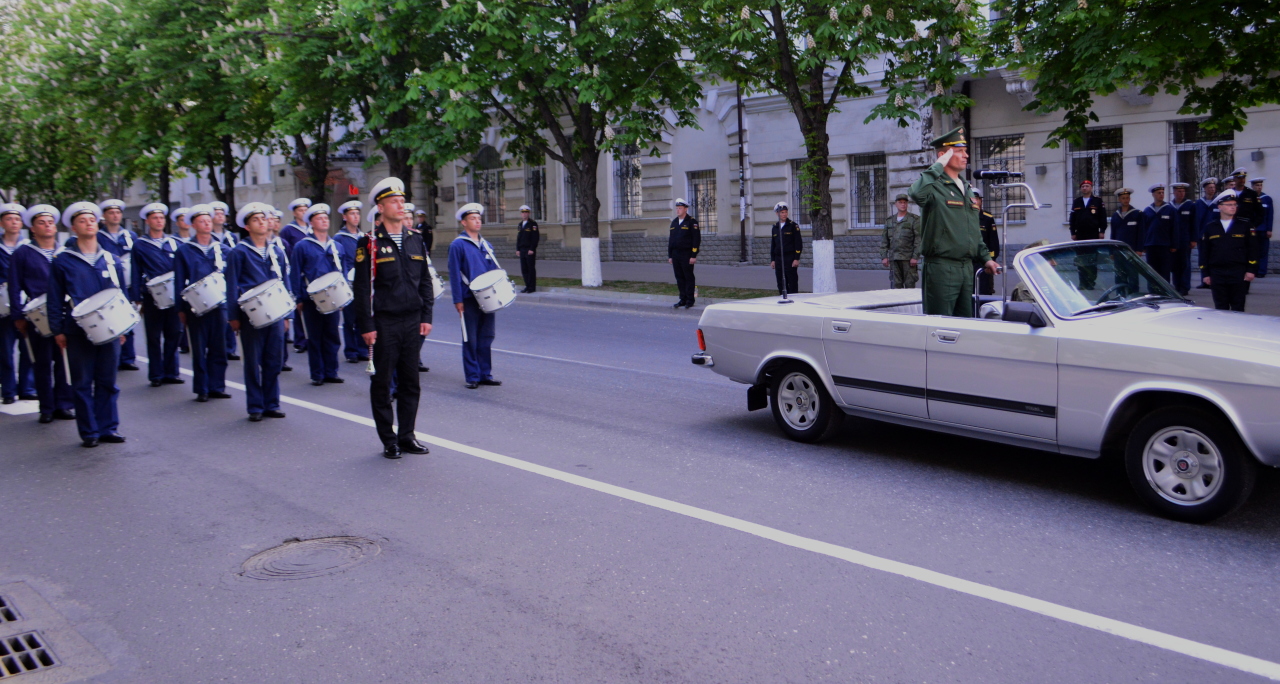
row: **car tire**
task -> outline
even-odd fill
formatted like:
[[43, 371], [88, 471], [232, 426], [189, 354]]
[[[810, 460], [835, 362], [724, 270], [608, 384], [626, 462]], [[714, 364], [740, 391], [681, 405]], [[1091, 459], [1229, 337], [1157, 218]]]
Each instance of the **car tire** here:
[[794, 440], [806, 443], [818, 443], [832, 436], [838, 431], [845, 414], [835, 403], [814, 371], [806, 365], [792, 362], [773, 374], [774, 380], [770, 385], [770, 398], [771, 410], [776, 423], [785, 435]]
[[1125, 468], [1130, 484], [1143, 502], [1165, 517], [1189, 523], [1207, 523], [1235, 511], [1247, 500], [1253, 489], [1257, 468], [1255, 460], [1231, 425], [1221, 417], [1198, 408], [1175, 406], [1155, 410], [1143, 417], [1131, 432], [1125, 448]]

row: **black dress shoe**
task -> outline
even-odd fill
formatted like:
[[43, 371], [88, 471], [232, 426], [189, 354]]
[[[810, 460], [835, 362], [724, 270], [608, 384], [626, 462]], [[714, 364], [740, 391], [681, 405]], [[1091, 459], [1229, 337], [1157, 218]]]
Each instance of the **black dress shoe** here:
[[527, 294], [530, 292], [528, 288], [525, 288], [520, 291], [521, 294]]
[[227, 399], [231, 398], [231, 395], [225, 392], [217, 391], [212, 391], [208, 393], [209, 398], [216, 399]]
[[17, 398], [22, 401], [38, 401], [38, 395], [21, 395]]
[[265, 410], [262, 415], [268, 418], [284, 418], [287, 416], [284, 412], [277, 410]]
[[320, 386], [324, 384], [324, 380], [320, 379], [322, 380], [313, 380], [311, 381], [311, 385], [316, 386]]
[[677, 309], [683, 306], [684, 306], [684, 302], [680, 301], [675, 304], [673, 304], [672, 309]]
[[258, 422], [262, 421], [263, 417], [263, 413], [250, 413], [248, 419], [251, 422]]
[[60, 420], [73, 420], [77, 417], [73, 409], [58, 409], [53, 412], [53, 418]]
[[151, 381], [150, 382], [150, 386], [154, 388], [159, 387], [163, 384], [161, 380], [153, 380]]
[[195, 401], [202, 403], [208, 402], [210, 396], [206, 393], [199, 393], [196, 398]]
[[358, 361], [361, 362], [368, 362], [371, 358], [363, 355], [358, 357]]
[[479, 387], [480, 383], [478, 382], [467, 382], [465, 386], [469, 389], [476, 389]]
[[54, 418], [52, 413], [42, 413], [39, 417], [38, 422], [42, 424], [47, 424], [53, 422]]
[[330, 378], [325, 378], [322, 383], [335, 384], [342, 384], [346, 381], [339, 377], [334, 377]]
[[283, 365], [281, 369], [281, 371], [286, 372], [290, 372], [294, 369], [291, 366], [287, 365]]
[[82, 440], [82, 447], [89, 448], [93, 448], [98, 446], [99, 442], [98, 438], [89, 438]]
[[399, 450], [405, 453], [418, 454], [425, 454], [429, 453], [428, 448], [415, 440], [411, 439], [410, 440], [402, 441], [398, 444]]
[[137, 371], [140, 369], [137, 365], [130, 363], [121, 363], [118, 367], [118, 371]]
[[102, 443], [112, 443], [117, 444], [126, 442], [126, 438], [124, 436], [117, 433], [109, 434], [99, 437], [98, 441]]
[[358, 358], [349, 358], [345, 360], [349, 363], [357, 363], [361, 360], [357, 357]]
[[237, 361], [241, 360], [241, 356], [237, 354], [228, 354], [226, 358], [230, 361]]
[[185, 380], [181, 378], [162, 378], [160, 383], [167, 385], [180, 385], [185, 384]]
[[479, 381], [479, 385], [492, 386], [501, 386], [502, 382], [490, 378]]
[[4, 398], [3, 399], [3, 404], [7, 405], [15, 403], [17, 401], [15, 397], [6, 397]]
[[402, 458], [399, 446], [395, 444], [385, 445], [383, 453], [384, 457], [388, 459], [398, 459]]
[[423, 364], [419, 363], [418, 368], [418, 372], [422, 373], [429, 372], [429, 368]]

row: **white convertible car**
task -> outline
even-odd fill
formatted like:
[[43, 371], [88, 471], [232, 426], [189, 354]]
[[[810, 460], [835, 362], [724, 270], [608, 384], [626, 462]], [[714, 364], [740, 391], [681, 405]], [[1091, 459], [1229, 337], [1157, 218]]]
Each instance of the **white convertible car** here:
[[998, 297], [975, 297], [975, 319], [922, 315], [919, 289], [794, 296], [790, 303], [768, 298], [708, 306], [699, 323], [700, 350], [692, 361], [748, 386], [748, 410], [770, 407], [780, 429], [793, 439], [814, 443], [834, 433], [847, 414], [1088, 458], [1112, 454], [1123, 457], [1128, 478], [1141, 499], [1167, 517], [1194, 522], [1210, 521], [1239, 507], [1252, 491], [1257, 463], [1280, 467], [1280, 318], [1203, 309], [1182, 298], [1122, 242], [1102, 240], [1051, 245], [1020, 252], [1012, 264], [1024, 282], [1010, 302]]

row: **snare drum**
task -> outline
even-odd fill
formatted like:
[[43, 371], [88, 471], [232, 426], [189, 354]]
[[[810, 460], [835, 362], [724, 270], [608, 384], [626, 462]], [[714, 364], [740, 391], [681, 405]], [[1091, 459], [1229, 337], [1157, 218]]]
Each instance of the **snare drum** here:
[[47, 296], [43, 294], [29, 301], [22, 311], [24, 316], [43, 337], [51, 337], [52, 333], [48, 319], [47, 310]]
[[83, 330], [91, 342], [96, 345], [108, 344], [133, 329], [141, 319], [120, 288], [110, 288], [98, 292], [74, 307], [71, 313], [72, 317]]
[[10, 303], [8, 293], [8, 282], [0, 283], [0, 318], [9, 316], [11, 312]]
[[470, 282], [470, 289], [482, 311], [486, 313], [493, 313], [509, 305], [515, 301], [516, 295], [515, 287], [505, 270], [496, 269], [480, 275]]
[[432, 264], [428, 263], [430, 277], [432, 278], [433, 294], [433, 298], [437, 299], [443, 295], [445, 290], [443, 281], [442, 279]]
[[185, 288], [181, 295], [183, 299], [191, 308], [195, 315], [202, 316], [223, 304], [226, 300], [226, 282], [223, 273], [215, 271]]
[[265, 328], [285, 318], [296, 306], [296, 302], [280, 279], [271, 279], [244, 293], [238, 300], [239, 307], [245, 314], [254, 328]]
[[340, 310], [351, 303], [354, 298], [352, 289], [341, 273], [335, 271], [325, 274], [308, 284], [307, 293], [314, 303], [318, 311], [323, 314], [329, 314]]
[[171, 308], [176, 304], [175, 291], [175, 273], [171, 271], [147, 281], [146, 286], [156, 307], [162, 310]]

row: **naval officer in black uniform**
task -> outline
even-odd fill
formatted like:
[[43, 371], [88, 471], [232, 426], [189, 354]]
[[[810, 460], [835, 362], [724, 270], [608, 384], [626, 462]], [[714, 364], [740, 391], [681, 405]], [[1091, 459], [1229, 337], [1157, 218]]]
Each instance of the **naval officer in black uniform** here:
[[1238, 197], [1229, 190], [1220, 194], [1216, 201], [1219, 213], [1219, 219], [1206, 224], [1200, 245], [1200, 266], [1203, 282], [1210, 287], [1216, 309], [1244, 312], [1250, 282], [1255, 279], [1258, 269], [1258, 261], [1256, 233], [1252, 224], [1238, 213]]
[[679, 300], [672, 308], [691, 308], [694, 304], [696, 288], [694, 269], [701, 241], [697, 218], [688, 214], [689, 204], [683, 199], [677, 199], [675, 203], [677, 216], [671, 221], [668, 248], [668, 260], [673, 266], [675, 277], [679, 291]]

